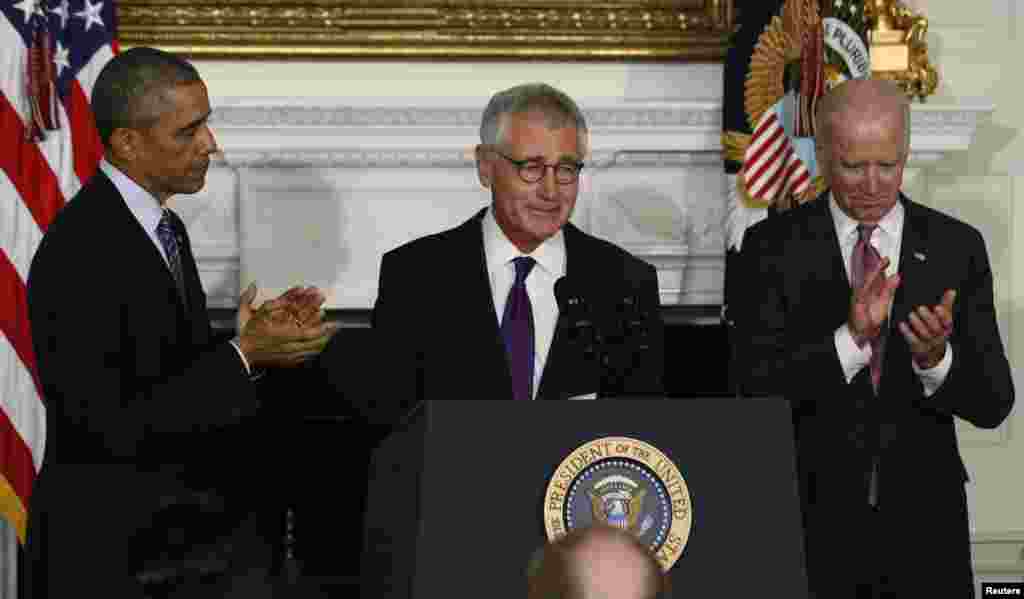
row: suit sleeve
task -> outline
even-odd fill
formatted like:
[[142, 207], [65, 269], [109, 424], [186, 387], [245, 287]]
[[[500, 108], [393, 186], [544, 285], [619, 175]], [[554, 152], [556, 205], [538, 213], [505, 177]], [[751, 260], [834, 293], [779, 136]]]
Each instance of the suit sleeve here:
[[954, 330], [949, 341], [953, 351], [953, 364], [944, 382], [933, 396], [920, 402], [920, 408], [960, 417], [981, 428], [993, 428], [999, 426], [1009, 414], [1016, 397], [1010, 369], [998, 328], [993, 295], [993, 278], [984, 241], [976, 230], [970, 228], [970, 237], [965, 246], [967, 258], [967, 279], [962, 288], [958, 289], [954, 313]]
[[[109, 289], [132, 293], [100, 270], [81, 252], [51, 252], [45, 246], [38, 252], [30, 274], [28, 286], [28, 305], [34, 344], [47, 410], [58, 410], [59, 418], [50, 419], [60, 430], [51, 431], [49, 453], [64, 440], [75, 439], [74, 460], [93, 461], [141, 458], [158, 445], [162, 434], [200, 433], [237, 422], [246, 411], [255, 407], [250, 399], [248, 378], [236, 351], [226, 342], [200, 349], [178, 369], [168, 370], [167, 363], [179, 357], [151, 355], [156, 344], [139, 342], [147, 336], [160, 333], [144, 330], [130, 330], [124, 319], [123, 301], [111, 297]], [[150, 361], [148, 369], [137, 367], [144, 353]], [[163, 317], [160, 306], [151, 311], [154, 320]], [[57, 452], [63, 461], [73, 454]]]
[[[740, 272], [729, 276], [738, 276], [745, 289], [735, 295], [736, 354], [740, 394], [751, 397], [785, 395], [791, 399], [806, 397], [827, 397], [826, 390], [847, 384], [835, 347], [835, 330], [809, 331], [790, 322], [783, 267], [786, 258], [783, 245], [770, 221], [765, 221], [747, 233], [738, 263]], [[790, 393], [790, 386], [813, 387], [824, 391], [817, 394]]]

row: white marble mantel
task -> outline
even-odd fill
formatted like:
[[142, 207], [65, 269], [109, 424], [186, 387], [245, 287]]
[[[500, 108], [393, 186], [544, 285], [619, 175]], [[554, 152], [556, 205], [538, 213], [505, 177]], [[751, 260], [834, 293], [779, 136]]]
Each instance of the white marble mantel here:
[[[436, 99], [414, 106], [391, 98], [354, 104], [341, 99], [214, 98], [213, 126], [224, 155], [211, 168], [206, 188], [197, 195], [173, 199], [172, 205], [186, 221], [212, 307], [235, 307], [241, 282], [258, 281], [266, 297], [293, 284], [316, 284], [329, 289], [329, 308], [370, 308], [375, 297], [380, 254], [404, 241], [460, 223], [490, 200], [476, 180], [471, 150], [477, 141], [481, 99]], [[723, 223], [726, 199], [720, 152], [720, 102], [651, 102], [578, 99], [590, 123], [592, 150], [573, 222], [583, 229], [621, 244], [658, 267], [663, 305], [720, 305], [724, 275]], [[912, 149], [906, 184], [912, 190], [916, 174], [948, 153], [967, 150], [980, 122], [991, 114], [992, 106], [915, 104], [912, 113]]]

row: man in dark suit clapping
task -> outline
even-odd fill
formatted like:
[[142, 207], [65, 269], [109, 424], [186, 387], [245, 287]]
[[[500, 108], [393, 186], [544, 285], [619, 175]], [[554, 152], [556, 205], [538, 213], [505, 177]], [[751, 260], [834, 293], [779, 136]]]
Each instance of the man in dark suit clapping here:
[[784, 394], [792, 406], [810, 585], [817, 597], [972, 597], [973, 588], [965, 487], [967, 474], [958, 451], [954, 416], [988, 429], [1003, 423], [1014, 402], [1014, 385], [996, 321], [992, 274], [983, 238], [975, 228], [910, 200], [899, 191], [909, 150], [909, 103], [896, 86], [881, 80], [854, 80], [844, 83], [821, 101], [816, 123], [818, 160], [830, 191], [802, 206], [762, 222], [750, 230], [742, 248], [746, 289], [736, 312], [742, 387], [747, 395]]
[[28, 307], [47, 416], [47, 447], [30, 506], [27, 554], [31, 597], [92, 595], [139, 598], [143, 591], [137, 576], [148, 548], [139, 546], [168, 504], [204, 491], [195, 485], [225, 476], [223, 455], [241, 454], [221, 436], [260, 407], [252, 386], [255, 373], [266, 367], [295, 365], [321, 352], [334, 328], [320, 319], [321, 292], [299, 287], [255, 309], [255, 286], [241, 295], [235, 339], [217, 341], [211, 329], [205, 296], [183, 222], [165, 204], [172, 195], [200, 191], [217, 144], [206, 122], [211, 112], [206, 88], [193, 66], [175, 56], [149, 48], [136, 48], [118, 55], [105, 66], [94, 87], [91, 104], [106, 155], [97, 172], [54, 219], [35, 254], [28, 280]]

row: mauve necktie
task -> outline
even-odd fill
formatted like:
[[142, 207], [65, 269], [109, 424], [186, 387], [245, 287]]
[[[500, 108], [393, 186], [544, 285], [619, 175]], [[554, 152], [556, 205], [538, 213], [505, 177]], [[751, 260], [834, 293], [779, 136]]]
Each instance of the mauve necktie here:
[[[859, 237], [851, 257], [851, 270], [854, 287], [859, 288], [863, 286], [867, 274], [877, 267], [882, 257], [870, 242], [871, 236], [878, 225], [868, 225], [860, 224], [858, 228]], [[887, 332], [887, 326], [883, 323], [881, 333], [871, 341], [872, 354], [869, 365], [873, 391], [877, 394], [881, 373], [882, 358]], [[872, 456], [871, 470], [869, 480], [868, 501], [871, 506], [876, 506], [878, 502], [878, 454]], [[874, 418], [868, 425], [871, 430], [871, 436], [877, 439], [878, 431], [878, 423]], [[874, 405], [869, 412], [876, 413]], [[874, 441], [870, 445], [875, 446]]]
[[[851, 269], [854, 288], [859, 288], [863, 286], [867, 274], [877, 267], [882, 257], [870, 242], [871, 236], [878, 225], [868, 225], [860, 224], [858, 228], [859, 237], [851, 257]], [[881, 333], [871, 341], [872, 355], [870, 361], [870, 371], [873, 388], [877, 392], [881, 374], [882, 357], [887, 329], [886, 324], [883, 324]]]
[[167, 258], [169, 268], [174, 279], [181, 299], [183, 304], [187, 306], [187, 297], [185, 292], [185, 288], [177, 237], [172, 226], [169, 212], [164, 210], [163, 215], [158, 224], [156, 231], [159, 239], [165, 251]]
[[501, 323], [501, 331], [507, 354], [511, 373], [514, 399], [531, 400], [533, 395], [534, 363], [534, 324], [531, 304], [526, 289], [525, 280], [535, 264], [534, 258], [525, 256], [513, 259], [515, 270], [515, 279], [507, 297]]

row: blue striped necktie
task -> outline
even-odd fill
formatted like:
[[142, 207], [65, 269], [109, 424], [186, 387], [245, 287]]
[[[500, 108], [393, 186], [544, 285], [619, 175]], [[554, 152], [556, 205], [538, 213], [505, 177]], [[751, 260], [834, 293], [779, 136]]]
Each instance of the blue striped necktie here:
[[535, 349], [534, 344], [534, 324], [531, 303], [526, 291], [525, 280], [535, 264], [534, 258], [525, 256], [513, 259], [515, 267], [515, 279], [507, 297], [501, 323], [501, 331], [507, 354], [512, 377], [513, 397], [518, 400], [530, 400], [533, 396], [534, 364]]
[[164, 210], [163, 215], [158, 224], [156, 231], [159, 239], [165, 251], [169, 268], [173, 277], [181, 299], [183, 304], [187, 307], [187, 296], [185, 292], [185, 286], [177, 237], [170, 220], [170, 214], [168, 210]]

